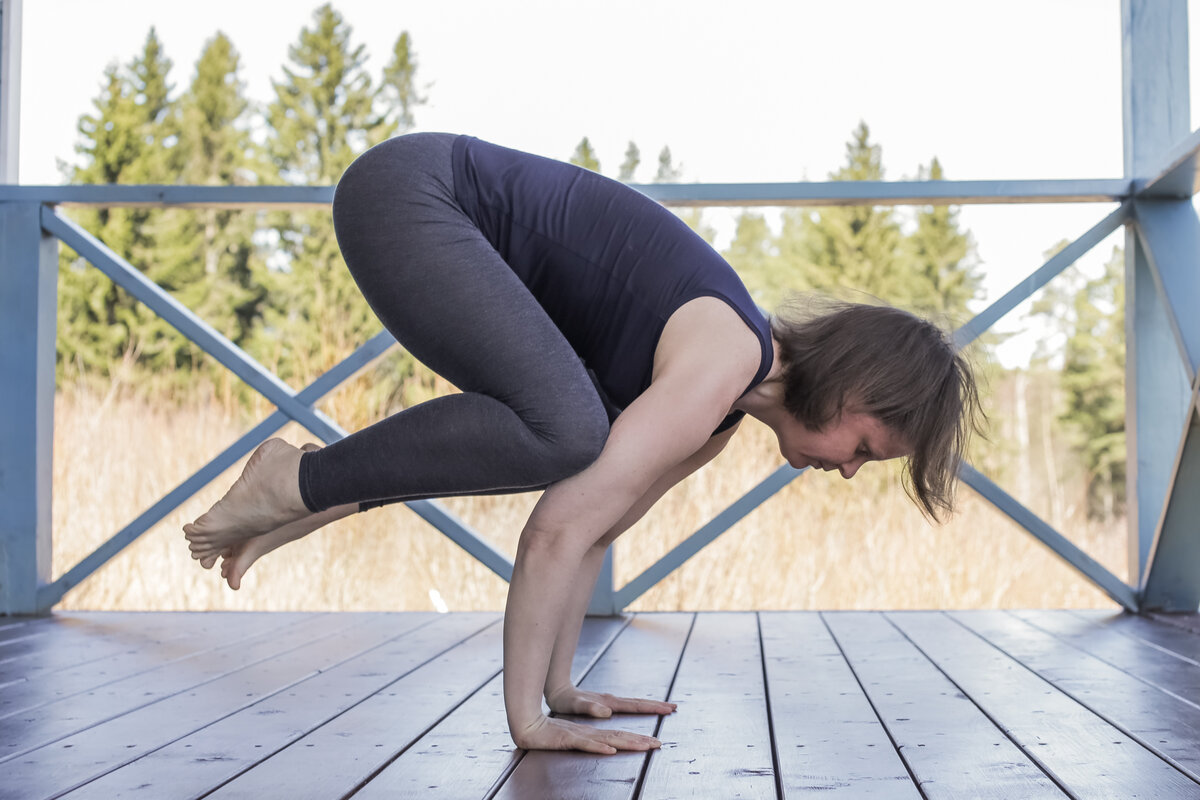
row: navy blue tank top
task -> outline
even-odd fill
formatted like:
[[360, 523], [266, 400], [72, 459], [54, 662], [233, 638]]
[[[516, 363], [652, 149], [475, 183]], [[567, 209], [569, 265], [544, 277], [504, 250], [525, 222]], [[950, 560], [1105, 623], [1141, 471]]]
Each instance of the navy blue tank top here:
[[[576, 166], [494, 145], [469, 136], [458, 136], [453, 145], [454, 192], [461, 207], [536, 298], [594, 376], [607, 404], [622, 410], [650, 385], [655, 350], [666, 321], [682, 304], [704, 295], [719, 298], [732, 307], [759, 338], [762, 351], [761, 365], [746, 391], [763, 381], [774, 359], [769, 325], [732, 268], [712, 247], [665, 207], [621, 183]], [[727, 429], [740, 419], [742, 411], [727, 416], [715, 432]]]

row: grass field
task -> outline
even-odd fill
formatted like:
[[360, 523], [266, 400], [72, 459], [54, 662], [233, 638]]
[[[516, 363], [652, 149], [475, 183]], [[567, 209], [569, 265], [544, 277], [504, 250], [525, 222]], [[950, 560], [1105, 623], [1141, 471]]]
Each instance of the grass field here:
[[[870, 463], [850, 482], [833, 473], [803, 475], [639, 600], [632, 610], [725, 609], [870, 609], [1034, 607], [1114, 607], [1111, 601], [983, 500], [964, 487], [959, 512], [948, 525], [928, 525], [900, 488], [895, 467]], [[452, 610], [502, 610], [507, 585], [401, 505], [353, 516], [263, 558], [235, 593], [191, 559], [180, 527], [210, 507], [241, 471], [240, 463], [145, 534], [65, 598], [59, 608], [146, 610], [418, 610], [434, 608], [435, 593]], [[197, 401], [180, 407], [141, 400], [116, 385], [107, 392], [70, 385], [56, 400], [54, 467], [54, 577], [60, 575], [254, 424], [231, 412], [229, 403]], [[724, 454], [671, 493], [615, 545], [616, 584], [621, 587], [780, 463], [773, 435], [749, 420]], [[447, 500], [454, 512], [510, 556], [536, 494]], [[1077, 508], [1068, 508], [1060, 530], [1119, 576], [1125, 577], [1125, 522], [1119, 519], [1105, 525], [1087, 521]], [[312, 438], [291, 424], [280, 435], [297, 445]]]

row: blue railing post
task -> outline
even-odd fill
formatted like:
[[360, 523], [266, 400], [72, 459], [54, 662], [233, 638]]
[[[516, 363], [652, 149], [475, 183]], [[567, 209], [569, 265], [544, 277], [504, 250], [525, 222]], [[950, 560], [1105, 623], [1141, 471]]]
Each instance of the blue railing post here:
[[606, 552], [603, 564], [594, 589], [587, 613], [592, 616], [612, 616], [620, 614], [622, 609], [618, 604], [614, 582], [613, 567], [614, 550], [611, 545]]
[[57, 291], [57, 242], [41, 230], [39, 203], [0, 203], [0, 320], [4, 321], [0, 343], [0, 577], [0, 614], [43, 614], [50, 609], [37, 606], [37, 588], [51, 579], [51, 499]]
[[[1126, 376], [1127, 486], [1129, 530], [1128, 564], [1131, 583], [1136, 585], [1148, 566], [1153, 540], [1168, 496], [1173, 465], [1187, 413], [1190, 385], [1178, 354], [1166, 306], [1142, 243], [1132, 229], [1127, 229], [1125, 244], [1127, 338]], [[1187, 7], [1185, 0], [1122, 0], [1124, 157], [1125, 176], [1131, 178], [1151, 175], [1170, 148], [1188, 135], [1190, 125], [1188, 77]], [[1186, 305], [1196, 299], [1181, 298]]]

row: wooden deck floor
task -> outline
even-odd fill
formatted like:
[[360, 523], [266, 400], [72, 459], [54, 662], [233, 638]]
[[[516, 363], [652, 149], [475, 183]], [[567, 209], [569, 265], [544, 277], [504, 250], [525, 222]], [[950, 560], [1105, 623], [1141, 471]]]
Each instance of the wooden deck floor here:
[[660, 736], [661, 751], [611, 756], [516, 751], [508, 737], [501, 695], [501, 623], [496, 613], [131, 613], [61, 612], [40, 620], [0, 618], [0, 797], [5, 798], [423, 798], [971, 798], [1200, 798], [1200, 624], [1194, 616], [1144, 618], [1105, 612], [981, 612], [643, 614], [587, 621], [575, 670], [587, 688], [672, 699], [680, 709], [669, 717], [619, 717], [605, 723]]

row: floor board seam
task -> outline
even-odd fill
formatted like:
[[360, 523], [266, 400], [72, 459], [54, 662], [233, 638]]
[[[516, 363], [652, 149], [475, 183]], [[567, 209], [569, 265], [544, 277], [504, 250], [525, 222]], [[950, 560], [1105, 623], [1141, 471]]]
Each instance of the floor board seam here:
[[[287, 624], [250, 634], [221, 643], [216, 643], [212, 646], [177, 658], [157, 662], [145, 669], [123, 675], [101, 683], [91, 685], [83, 689], [38, 704], [0, 713], [0, 720], [48, 706], [75, 696], [100, 689], [110, 684], [120, 682], [180, 661], [203, 656], [225, 648], [247, 643], [259, 637], [274, 635], [304, 620], [297, 620]], [[120, 655], [111, 654], [79, 662], [43, 673], [35, 677], [40, 678], [59, 672], [80, 667]], [[1, 689], [19, 681], [0, 684]]]
[[[678, 658], [666, 691], [666, 700], [669, 701], [678, 677], [686, 651], [699, 616], [698, 612], [689, 612], [691, 616], [689, 627], [679, 652]], [[645, 782], [655, 751], [651, 750], [645, 754], [631, 797], [635, 800], [641, 797]], [[656, 721], [652, 734], [655, 738], [659, 738], [665, 717], [660, 715]]]
[[1052, 631], [1044, 628], [1035, 621], [1028, 620], [1006, 612], [1022, 623], [1027, 624], [1048, 636], [1075, 650], [1099, 661], [1129, 677], [1193, 708], [1200, 712], [1200, 704], [1174, 692], [1167, 688], [1140, 676], [1096, 653], [1089, 651]]
[[767, 660], [763, 638], [761, 612], [755, 611], [755, 615], [763, 683], [764, 702], [766, 709], [769, 739], [771, 744], [772, 767], [774, 773], [776, 789], [776, 796], [779, 800], [783, 800], [784, 793], [778, 748], [776, 737], [767, 666]]
[[884, 721], [874, 701], [865, 687], [853, 664], [846, 654], [841, 642], [837, 638], [825, 617], [825, 612], [817, 612], [819, 617], [827, 632], [837, 649], [881, 727], [909, 776], [911, 782], [923, 800], [928, 800], [928, 796], [914, 772], [910, 763], [900, 748], [888, 726]]
[[[1085, 798], [1081, 798], [1064, 783], [1047, 764], [1042, 761], [1033, 751], [1026, 747], [995, 717], [984, 708], [923, 649], [914, 641], [891, 619], [890, 613], [884, 613], [884, 618], [935, 669], [965, 698], [1007, 739], [1035, 765], [1057, 787], [1068, 797], [1074, 800], [1089, 800]], [[1043, 677], [1034, 673], [1037, 678], [1046, 681]], [[942, 610], [942, 616], [949, 616]], [[1014, 658], [1006, 653], [1008, 658]]]
[[[112, 773], [165, 748], [179, 741], [197, 733], [227, 718], [243, 711], [248, 708], [273, 697], [313, 677], [322, 671], [307, 675], [300, 679], [279, 688], [278, 689], [260, 697], [253, 701], [215, 719], [209, 721], [197, 728], [191, 730], [166, 742], [160, 744], [147, 751], [140, 753], [134, 757], [119, 763], [106, 769], [102, 772], [91, 776], [65, 790], [51, 796], [48, 800], [52, 800], [63, 795], [76, 790], [85, 785], [100, 779]], [[345, 629], [342, 631], [335, 631], [326, 636], [322, 636], [301, 644], [297, 646], [244, 666], [238, 670], [231, 671], [215, 678], [212, 680], [217, 680], [226, 675], [251, 667], [268, 659], [289, 653], [313, 643], [342, 633]], [[111, 717], [96, 725], [103, 724], [141, 709], [189, 690], [185, 689], [180, 692], [173, 693], [153, 702]], [[211, 788], [194, 797], [200, 798], [210, 794], [220, 786]], [[401, 635], [405, 635], [426, 626], [434, 620], [422, 624]], [[348, 661], [357, 657], [360, 653], [345, 660]], [[360, 624], [366, 624], [369, 620], [364, 619]], [[75, 733], [78, 733], [89, 728], [85, 728]], [[42, 745], [36, 750], [49, 745]], [[198, 684], [202, 686], [206, 684]], [[95, 725], [87, 727], [95, 727]], [[65, 737], [61, 737], [58, 741]]]
[[[195, 800], [199, 800], [212, 794], [285, 750], [315, 731], [335, 720], [403, 678], [421, 668], [496, 624], [500, 621], [494, 620], [476, 631], [449, 645], [397, 676], [387, 684], [373, 691], [287, 742], [279, 748], [259, 759], [245, 768], [202, 793], [195, 796]], [[431, 625], [437, 621], [435, 617], [420, 625], [395, 636], [322, 671], [324, 672], [363, 656], [375, 649], [389, 645], [396, 640], [410, 635]], [[356, 793], [388, 765], [406, 751], [417, 741], [429, 731], [425, 729], [382, 767], [344, 796], [348, 797]], [[494, 673], [472, 691], [472, 695], [498, 674]], [[297, 685], [316, 676], [310, 675], [292, 685]]]
[[[575, 685], [577, 685], [583, 681], [603, 656], [612, 646], [621, 633], [627, 629], [637, 614], [623, 615], [624, 622], [605, 643], [581, 671]], [[492, 800], [520, 765], [528, 751], [517, 749], [520, 755], [510, 761], [485, 794], [483, 800]], [[555, 716], [553, 711], [550, 716]]]
[[[1083, 700], [1051, 679], [1043, 675], [1037, 670], [999, 645], [954, 617], [949, 617], [965, 629], [1019, 664], [1025, 669], [1111, 726], [1159, 758], [1194, 782], [1200, 783], [1200, 777], [1189, 769], [1153, 746], [1118, 722]], [[1019, 618], [1013, 617], [1016, 621], [1024, 623]]]

